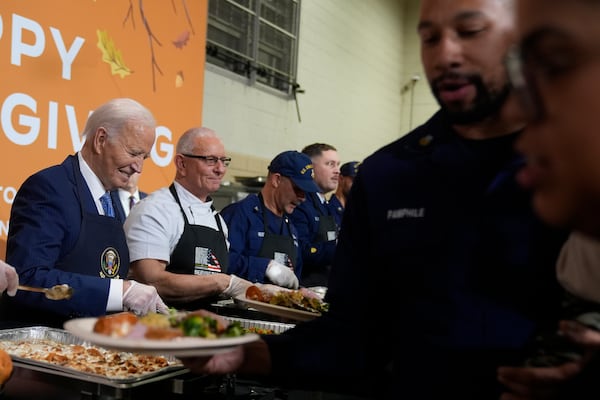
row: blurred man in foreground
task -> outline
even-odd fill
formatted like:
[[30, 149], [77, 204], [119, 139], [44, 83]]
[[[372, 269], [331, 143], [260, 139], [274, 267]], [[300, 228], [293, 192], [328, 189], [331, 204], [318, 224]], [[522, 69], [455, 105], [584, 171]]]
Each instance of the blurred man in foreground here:
[[[543, 219], [555, 225], [575, 228], [585, 235], [586, 240], [596, 240], [585, 245], [589, 253], [593, 245], [598, 252], [600, 233], [600, 138], [598, 131], [600, 117], [600, 2], [584, 0], [530, 0], [518, 2], [518, 27], [520, 39], [519, 49], [508, 60], [514, 86], [521, 95], [521, 104], [529, 118], [528, 128], [517, 146], [527, 157], [527, 166], [519, 173], [519, 182], [525, 187], [533, 190], [533, 205]], [[510, 389], [502, 396], [502, 400], [531, 399], [597, 399], [600, 395], [597, 384], [600, 366], [597, 354], [600, 349], [599, 320], [586, 320], [589, 326], [570, 320], [561, 320], [559, 327], [561, 335], [570, 339], [584, 351], [581, 359], [546, 368], [500, 368], [499, 379]], [[595, 271], [584, 270], [585, 264], [568, 265], [571, 275], [578, 273], [577, 285], [568, 287], [582, 298], [595, 299], [600, 291], [600, 286], [593, 287], [599, 266], [594, 264]]]
[[184, 360], [185, 364], [196, 371], [214, 373], [228, 371], [267, 374], [278, 382], [292, 386], [305, 385], [336, 392], [362, 393], [373, 398], [439, 399], [454, 398], [473, 400], [497, 399], [503, 390], [496, 377], [497, 366], [519, 363], [535, 331], [556, 317], [561, 293], [552, 270], [567, 232], [548, 228], [534, 215], [528, 193], [517, 185], [514, 177], [524, 161], [513, 147], [526, 123], [520, 118], [504, 64], [504, 56], [514, 42], [513, 0], [421, 0], [418, 30], [423, 64], [430, 85], [441, 109], [423, 125], [366, 158], [361, 164], [347, 204], [326, 298], [330, 312], [313, 321], [304, 322], [280, 335], [263, 336], [261, 341], [210, 359]]

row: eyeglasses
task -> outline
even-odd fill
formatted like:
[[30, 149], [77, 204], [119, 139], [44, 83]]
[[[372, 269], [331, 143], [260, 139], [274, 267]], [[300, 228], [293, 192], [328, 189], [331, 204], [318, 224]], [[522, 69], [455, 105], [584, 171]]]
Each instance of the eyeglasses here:
[[533, 121], [543, 118], [543, 107], [539, 93], [532, 73], [524, 61], [524, 56], [522, 50], [518, 47], [513, 47], [507, 54], [505, 61], [508, 77], [522, 105]]
[[591, 47], [585, 43], [580, 44], [566, 33], [550, 29], [546, 29], [526, 37], [519, 46], [510, 50], [505, 60], [505, 65], [512, 85], [522, 104], [532, 121], [538, 121], [546, 115], [544, 100], [546, 90], [562, 87], [568, 87], [569, 81], [578, 71], [593, 62], [597, 62], [600, 57], [600, 52], [597, 47]]
[[230, 157], [226, 157], [204, 156], [200, 155], [184, 154], [182, 153], [183, 156], [191, 158], [200, 159], [204, 161], [208, 166], [215, 166], [219, 160], [220, 161], [221, 161], [225, 167], [228, 167], [232, 159]]

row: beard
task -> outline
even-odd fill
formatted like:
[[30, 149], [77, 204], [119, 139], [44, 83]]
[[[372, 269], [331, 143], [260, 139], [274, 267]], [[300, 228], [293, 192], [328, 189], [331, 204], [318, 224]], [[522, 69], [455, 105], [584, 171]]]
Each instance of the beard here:
[[476, 96], [472, 104], [461, 108], [454, 108], [444, 103], [439, 96], [439, 90], [438, 81], [448, 77], [444, 76], [433, 81], [431, 85], [433, 94], [441, 108], [441, 111], [451, 124], [460, 125], [465, 125], [480, 122], [493, 115], [499, 112], [506, 101], [511, 91], [511, 86], [508, 81], [498, 90], [490, 90], [484, 83], [480, 76], [476, 75], [466, 77], [467, 80], [476, 87]]

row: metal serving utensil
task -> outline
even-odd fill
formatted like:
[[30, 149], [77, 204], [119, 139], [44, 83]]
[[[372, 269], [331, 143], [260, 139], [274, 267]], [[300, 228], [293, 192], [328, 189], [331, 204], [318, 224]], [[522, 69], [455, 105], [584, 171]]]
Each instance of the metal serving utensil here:
[[40, 288], [23, 285], [18, 285], [18, 290], [22, 290], [36, 292], [44, 293], [45, 297], [52, 300], [57, 300], [70, 299], [72, 296], [74, 291], [73, 288], [66, 284], [59, 284], [61, 285], [56, 285], [49, 288]]

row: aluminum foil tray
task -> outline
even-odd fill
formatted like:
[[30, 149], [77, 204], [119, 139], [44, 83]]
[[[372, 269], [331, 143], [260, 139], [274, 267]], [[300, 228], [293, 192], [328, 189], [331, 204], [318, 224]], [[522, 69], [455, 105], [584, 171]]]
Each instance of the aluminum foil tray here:
[[[173, 377], [189, 372], [177, 359], [171, 356], [165, 356], [169, 365], [159, 370], [124, 378], [115, 378], [97, 374], [84, 372], [70, 367], [22, 357], [11, 354], [14, 366], [46, 373], [58, 375], [83, 381], [91, 382], [118, 388], [129, 388]], [[0, 347], [4, 348], [5, 342], [24, 341], [33, 343], [47, 340], [66, 345], [79, 345], [100, 348], [72, 335], [65, 330], [40, 326], [30, 327], [0, 330]], [[120, 352], [120, 354], [129, 354]], [[114, 351], [108, 350], [112, 352], [119, 353]]]
[[224, 316], [222, 317], [231, 322], [236, 321], [240, 322], [241, 326], [248, 329], [260, 329], [269, 330], [276, 334], [281, 333], [295, 326], [295, 324], [292, 324], [276, 322], [256, 320]]

